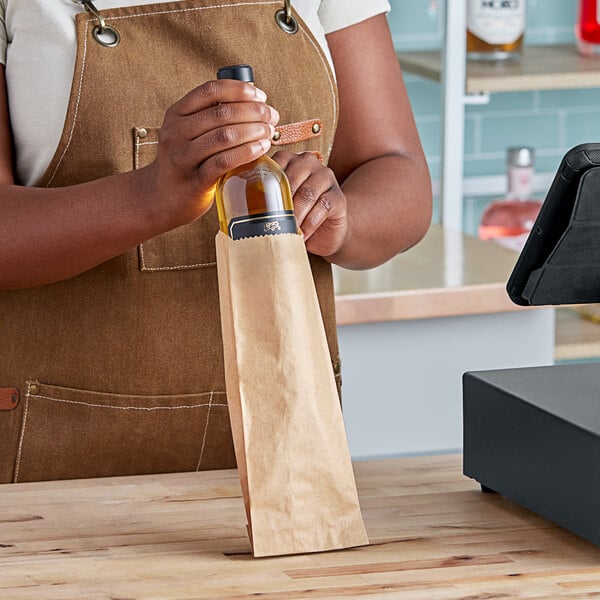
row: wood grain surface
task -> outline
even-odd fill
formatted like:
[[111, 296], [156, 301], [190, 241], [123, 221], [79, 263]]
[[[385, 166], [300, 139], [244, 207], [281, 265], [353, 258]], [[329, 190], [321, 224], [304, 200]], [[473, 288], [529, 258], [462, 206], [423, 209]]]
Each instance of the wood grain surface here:
[[0, 600], [130, 600], [151, 599], [169, 600], [200, 599], [271, 600], [368, 598], [373, 599], [441, 599], [484, 600], [500, 598], [600, 598], [600, 549], [497, 495], [481, 494], [477, 483], [462, 476], [460, 455], [385, 460], [354, 463], [362, 507], [371, 543], [369, 547], [318, 554], [262, 559], [252, 559], [245, 533], [245, 518], [236, 471], [225, 471], [0, 485]]

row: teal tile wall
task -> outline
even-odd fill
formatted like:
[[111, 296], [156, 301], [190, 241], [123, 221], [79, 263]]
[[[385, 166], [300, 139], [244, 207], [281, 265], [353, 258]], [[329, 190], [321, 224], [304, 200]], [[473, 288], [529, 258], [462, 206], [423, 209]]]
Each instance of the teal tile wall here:
[[[549, 173], [554, 171], [564, 153], [575, 144], [591, 141], [600, 141], [600, 89], [581, 89], [492, 94], [489, 105], [466, 106], [464, 165], [466, 177], [505, 174], [505, 153], [507, 147], [521, 144], [531, 146], [536, 150], [536, 171]], [[440, 49], [443, 34], [443, 20], [444, 0], [390, 0], [393, 10], [387, 15], [397, 51]], [[405, 72], [405, 81], [433, 179], [440, 177], [441, 146], [441, 89], [439, 84]], [[575, 43], [574, 30], [578, 0], [528, 0], [525, 44], [531, 45], [559, 43]], [[475, 234], [481, 213], [490, 197], [469, 197], [464, 200], [464, 230]], [[437, 204], [433, 213], [436, 220], [439, 213]], [[544, 197], [546, 190], [538, 190], [538, 196]]]

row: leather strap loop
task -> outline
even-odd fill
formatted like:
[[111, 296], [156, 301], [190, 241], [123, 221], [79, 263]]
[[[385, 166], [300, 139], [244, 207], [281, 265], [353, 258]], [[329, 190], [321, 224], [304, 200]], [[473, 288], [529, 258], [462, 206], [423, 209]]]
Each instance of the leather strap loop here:
[[14, 409], [18, 406], [19, 402], [19, 390], [16, 388], [0, 388], [0, 411], [9, 411]]
[[320, 136], [322, 131], [323, 125], [321, 120], [317, 119], [310, 119], [308, 120], [282, 125], [275, 128], [275, 135], [272, 140], [272, 145], [277, 146], [295, 143], [305, 141]]

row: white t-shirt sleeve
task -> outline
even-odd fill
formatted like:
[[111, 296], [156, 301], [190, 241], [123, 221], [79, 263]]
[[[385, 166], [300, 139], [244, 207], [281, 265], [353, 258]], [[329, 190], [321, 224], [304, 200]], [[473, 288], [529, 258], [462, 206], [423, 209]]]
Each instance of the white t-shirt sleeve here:
[[319, 11], [319, 17], [326, 34], [349, 26], [365, 20], [379, 14], [389, 12], [391, 7], [388, 0], [321, 0]]
[[7, 33], [6, 29], [5, 22], [6, 0], [0, 0], [0, 64], [6, 64]]

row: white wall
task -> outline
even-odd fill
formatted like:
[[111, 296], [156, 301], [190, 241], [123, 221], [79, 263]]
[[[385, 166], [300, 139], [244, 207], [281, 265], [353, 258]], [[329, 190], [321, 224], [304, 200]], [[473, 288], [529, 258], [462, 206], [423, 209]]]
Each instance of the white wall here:
[[397, 455], [459, 451], [462, 447], [462, 375], [465, 371], [553, 364], [554, 346], [554, 309], [547, 308], [527, 311], [475, 316], [340, 326], [338, 330], [342, 363], [343, 407], [351, 454], [355, 459]]

